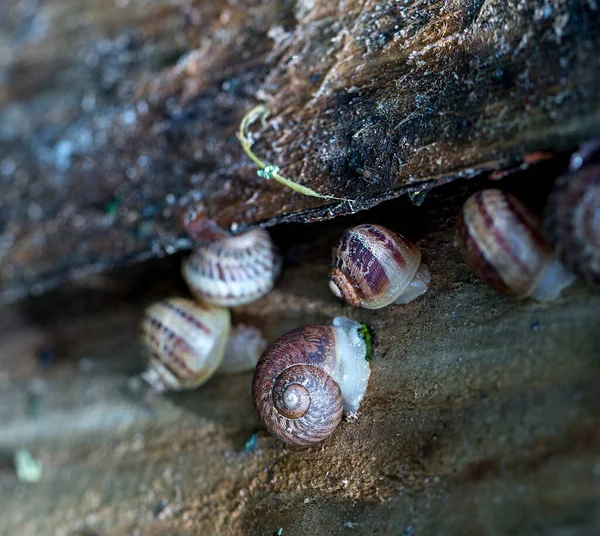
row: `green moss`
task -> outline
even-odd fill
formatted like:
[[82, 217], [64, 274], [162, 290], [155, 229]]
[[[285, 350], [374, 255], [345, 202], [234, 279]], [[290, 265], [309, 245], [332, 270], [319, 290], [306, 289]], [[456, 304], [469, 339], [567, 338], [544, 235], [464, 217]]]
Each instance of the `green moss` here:
[[372, 355], [373, 343], [372, 333], [366, 324], [361, 324], [361, 328], [360, 326], [359, 332], [366, 344], [366, 354], [365, 358], [369, 363], [372, 359]]

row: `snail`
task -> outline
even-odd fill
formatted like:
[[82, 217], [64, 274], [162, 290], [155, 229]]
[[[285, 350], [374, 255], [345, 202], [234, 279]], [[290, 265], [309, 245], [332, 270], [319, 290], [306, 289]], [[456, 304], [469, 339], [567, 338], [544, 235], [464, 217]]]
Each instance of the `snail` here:
[[142, 323], [142, 338], [149, 355], [149, 364], [142, 377], [157, 391], [193, 389], [203, 384], [216, 372], [227, 374], [252, 370], [267, 345], [259, 330], [255, 328], [241, 324], [230, 330], [230, 314], [227, 309], [197, 303], [184, 298], [172, 298], [152, 304], [146, 311]]
[[236, 236], [225, 236], [211, 243], [199, 246], [183, 264], [182, 273], [193, 295], [202, 302], [224, 307], [243, 305], [257, 300], [268, 293], [272, 288], [281, 268], [281, 259], [267, 231], [260, 229], [254, 229]]
[[143, 341], [148, 349], [149, 363], [147, 370], [141, 376], [158, 391], [192, 389], [204, 384], [213, 374], [221, 362], [230, 328], [230, 312], [226, 309], [198, 304], [183, 298], [172, 298], [152, 304], [145, 312], [142, 324]]
[[270, 345], [260, 359], [254, 373], [252, 392], [254, 406], [258, 416], [270, 433], [282, 441], [295, 445], [309, 445], [323, 440], [330, 435], [339, 423], [343, 413], [349, 414], [358, 410], [366, 390], [370, 374], [371, 335], [365, 325], [344, 317], [336, 317], [331, 326], [320, 325], [303, 327], [289, 332]]
[[399, 234], [379, 225], [363, 224], [345, 231], [340, 238], [333, 254], [333, 265], [330, 275], [329, 286], [333, 293], [351, 305], [371, 309], [379, 309], [392, 303], [403, 304], [408, 303], [427, 291], [431, 279], [427, 265], [421, 262], [421, 252], [417, 246]]
[[566, 270], [554, 255], [541, 230], [541, 223], [536, 216], [512, 195], [496, 189], [488, 189], [473, 194], [466, 202], [458, 218], [458, 241], [466, 260], [478, 277], [504, 294], [517, 299], [531, 297], [540, 301], [547, 301], [555, 299], [561, 291], [574, 281], [574, 276]]
[[549, 198], [545, 213], [545, 228], [550, 241], [564, 265], [588, 283], [600, 284], [600, 162], [590, 162], [592, 155], [600, 153], [600, 140], [596, 139], [585, 145], [571, 157], [570, 171], [558, 179]]

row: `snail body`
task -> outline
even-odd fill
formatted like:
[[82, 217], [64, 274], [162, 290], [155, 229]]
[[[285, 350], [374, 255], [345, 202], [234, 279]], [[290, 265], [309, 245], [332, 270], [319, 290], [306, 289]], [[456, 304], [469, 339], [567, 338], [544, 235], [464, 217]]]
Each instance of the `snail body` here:
[[[600, 162], [586, 163], [583, 157], [577, 154], [572, 160], [571, 171], [558, 179], [548, 201], [544, 221], [547, 234], [550, 241], [564, 265], [588, 283], [600, 285]], [[600, 150], [596, 139], [596, 152]]]
[[222, 361], [217, 370], [218, 374], [233, 374], [250, 371], [254, 369], [258, 360], [268, 345], [261, 332], [257, 328], [243, 324], [238, 324], [232, 329], [227, 341]]
[[378, 309], [393, 303], [406, 304], [426, 292], [430, 281], [430, 275], [427, 266], [421, 262], [421, 252], [417, 246], [402, 236], [382, 226], [371, 224], [363, 224], [345, 231], [340, 238], [333, 254], [333, 265], [330, 275], [330, 287], [333, 293], [351, 305], [371, 309]]
[[531, 297], [540, 301], [547, 301], [555, 299], [565, 287], [569, 286], [574, 280], [574, 276], [566, 270], [554, 255], [541, 230], [541, 223], [536, 216], [512, 195], [497, 189], [478, 191], [467, 200], [458, 218], [458, 241], [467, 262], [478, 277], [492, 286], [501, 293], [517, 299]]
[[364, 325], [344, 317], [336, 317], [332, 326], [308, 326], [291, 331], [270, 345], [260, 359], [255, 370], [252, 389], [254, 406], [258, 416], [270, 433], [280, 440], [295, 445], [309, 445], [323, 440], [330, 435], [339, 423], [343, 413], [356, 412], [365, 393], [370, 375], [370, 339]]
[[152, 304], [145, 312], [142, 322], [142, 337], [149, 354], [149, 365], [142, 377], [158, 391], [192, 389], [204, 384], [213, 374], [221, 362], [230, 329], [230, 312], [226, 309], [198, 304], [183, 298], [172, 298]]
[[183, 264], [182, 273], [193, 295], [202, 302], [223, 307], [229, 307], [247, 304], [257, 300], [268, 293], [272, 288], [281, 268], [281, 261], [268, 232], [261, 229], [254, 229], [239, 235], [223, 237], [211, 243], [199, 246]]

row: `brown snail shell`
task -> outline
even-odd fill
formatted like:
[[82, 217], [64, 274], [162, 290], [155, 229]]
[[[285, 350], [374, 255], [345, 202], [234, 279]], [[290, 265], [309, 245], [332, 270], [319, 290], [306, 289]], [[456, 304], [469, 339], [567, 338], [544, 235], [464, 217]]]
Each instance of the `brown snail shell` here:
[[260, 359], [255, 370], [252, 393], [256, 412], [268, 431], [278, 439], [294, 445], [309, 445], [323, 440], [330, 435], [340, 422], [343, 412], [356, 412], [366, 390], [370, 373], [368, 360], [369, 348], [363, 334], [365, 328], [359, 323], [343, 317], [337, 317], [331, 326], [308, 326], [291, 331], [270, 345]]
[[581, 167], [559, 178], [550, 196], [545, 213], [545, 227], [550, 241], [564, 265], [588, 283], [600, 285], [600, 163], [592, 163]]
[[281, 268], [281, 259], [267, 231], [260, 229], [254, 229], [239, 235], [224, 237], [209, 244], [204, 245], [195, 250], [183, 264], [182, 273], [193, 295], [203, 302], [224, 307], [243, 305], [257, 300], [267, 294], [272, 288]]
[[341, 235], [333, 255], [333, 265], [330, 275], [330, 287], [333, 293], [351, 305], [371, 309], [378, 309], [393, 303], [407, 303], [426, 292], [430, 281], [430, 276], [427, 266], [421, 262], [421, 252], [417, 246], [399, 234], [379, 225], [363, 224], [347, 230]]
[[201, 385], [209, 379], [221, 362], [230, 329], [230, 312], [226, 309], [198, 304], [183, 298], [172, 298], [152, 304], [145, 312], [142, 324], [143, 341], [148, 350], [149, 358], [148, 368], [142, 377], [158, 391], [192, 389]]
[[458, 240], [466, 260], [478, 277], [505, 295], [518, 299], [530, 296], [541, 301], [548, 301], [556, 298], [564, 288], [572, 283], [574, 279], [573, 275], [566, 271], [555, 257], [542, 232], [540, 220], [517, 199], [512, 195], [497, 189], [488, 189], [473, 194], [466, 202], [458, 218]]

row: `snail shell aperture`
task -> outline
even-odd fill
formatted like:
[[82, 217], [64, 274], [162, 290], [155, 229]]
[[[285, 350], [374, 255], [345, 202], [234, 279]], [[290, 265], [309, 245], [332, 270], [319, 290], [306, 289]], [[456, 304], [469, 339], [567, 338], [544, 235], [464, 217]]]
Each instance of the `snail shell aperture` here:
[[149, 352], [149, 365], [142, 377], [158, 391], [190, 389], [198, 387], [209, 379], [221, 362], [230, 329], [230, 312], [226, 309], [198, 304], [183, 298], [172, 298], [152, 304], [146, 311], [142, 323], [143, 340]]
[[224, 307], [238, 306], [256, 301], [270, 291], [281, 268], [281, 260], [267, 230], [254, 229], [236, 236], [229, 236], [199, 247], [184, 263], [182, 270], [183, 276], [194, 296], [203, 302]]
[[559, 178], [549, 199], [545, 214], [545, 225], [549, 240], [555, 248], [564, 265], [588, 283], [600, 284], [600, 162], [586, 165], [582, 164], [580, 168]]
[[563, 289], [574, 281], [574, 276], [566, 270], [554, 255], [541, 230], [541, 223], [536, 216], [512, 195], [496, 189], [490, 189], [475, 193], [467, 200], [458, 218], [458, 237], [460, 246], [466, 260], [478, 277], [506, 295], [514, 298], [521, 299], [529, 296], [540, 301], [554, 300]]
[[336, 317], [332, 326], [308, 326], [291, 331], [270, 345], [260, 359], [255, 370], [253, 384], [253, 401], [257, 414], [269, 432], [277, 438], [293, 445], [309, 445], [323, 440], [330, 435], [339, 423], [343, 413], [356, 412], [366, 391], [370, 373], [370, 337], [364, 325], [344, 317]]
[[333, 255], [333, 265], [330, 275], [330, 288], [335, 295], [345, 300], [348, 304], [369, 309], [378, 309], [393, 303], [404, 304], [408, 303], [426, 292], [430, 281], [430, 275], [427, 266], [421, 262], [421, 252], [417, 246], [402, 236], [382, 226], [371, 224], [363, 224], [345, 231], [340, 238]]

